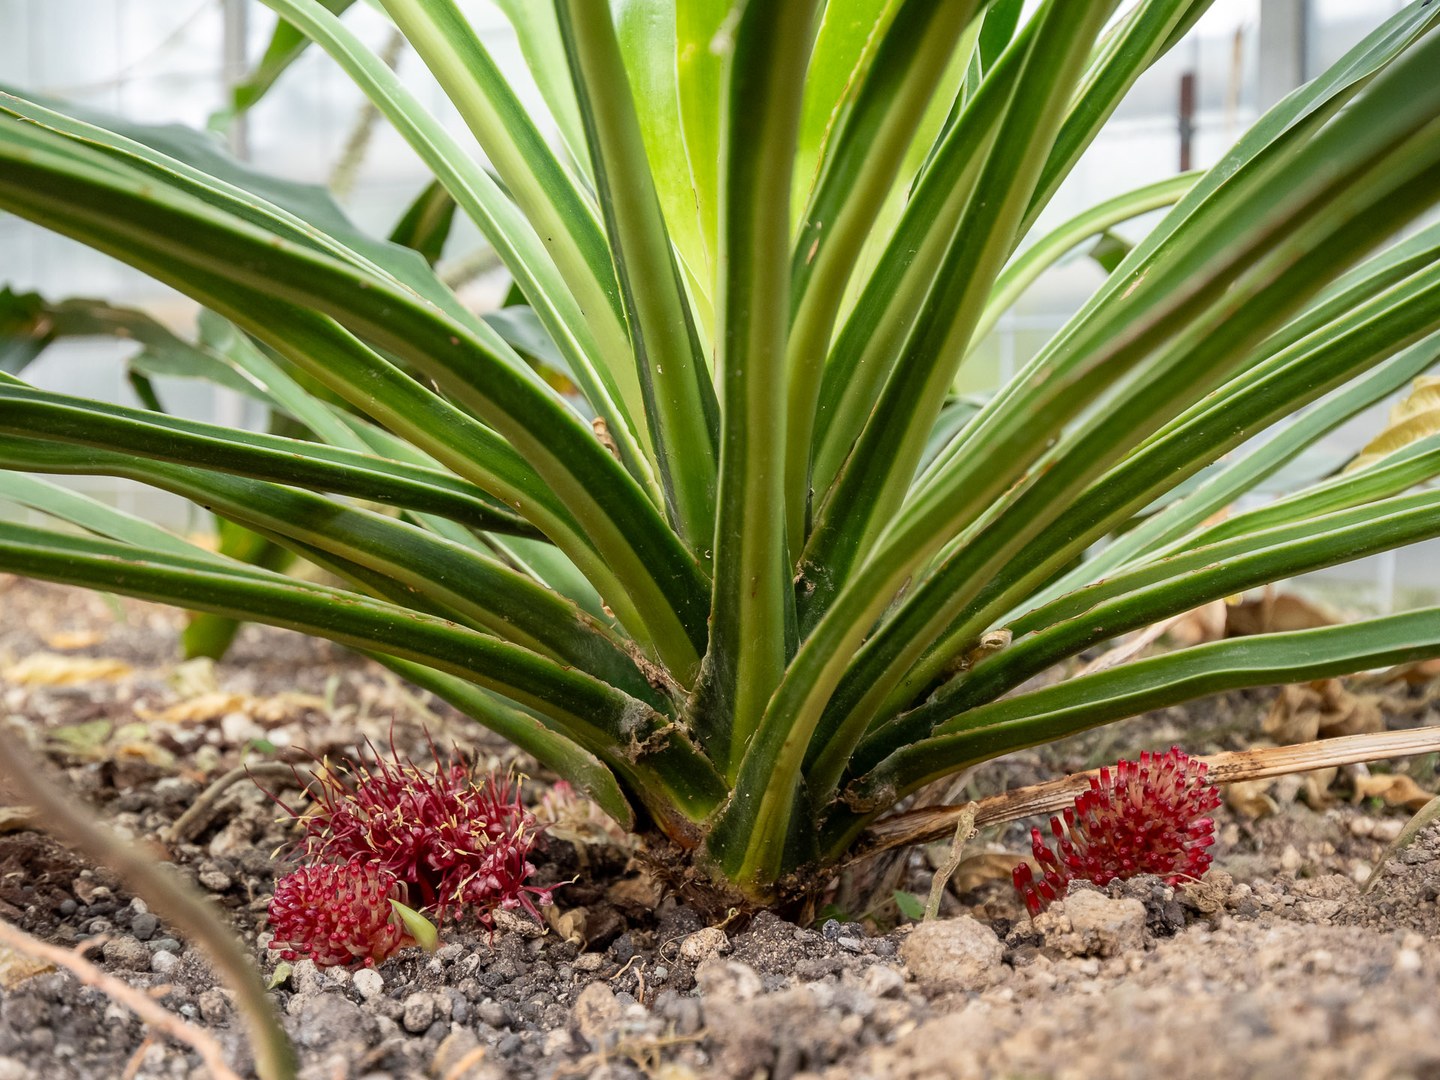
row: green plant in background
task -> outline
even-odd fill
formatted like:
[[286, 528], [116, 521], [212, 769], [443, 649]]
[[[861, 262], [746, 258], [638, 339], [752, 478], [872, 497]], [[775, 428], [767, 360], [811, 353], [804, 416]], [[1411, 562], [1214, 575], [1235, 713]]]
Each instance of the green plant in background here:
[[[1211, 518], [1347, 419], [1404, 387], [1440, 354], [1440, 226], [1382, 245], [1440, 198], [1440, 8], [1415, 2], [1253, 126], [1210, 172], [1149, 185], [1037, 237], [1035, 222], [1131, 85], [1204, 13], [1206, 0], [1039, 4], [1027, 18], [1011, 0], [504, 2], [560, 138], [553, 149], [451, 0], [382, 0], [382, 6], [459, 111], [489, 165], [424, 111], [395, 75], [319, 0], [265, 0], [287, 24], [235, 108], [250, 105], [308, 39], [330, 53], [433, 171], [436, 183], [411, 225], [443, 220], [441, 191], [475, 222], [510, 272], [524, 307], [476, 318], [413, 249], [362, 235], [320, 193], [246, 172], [197, 135], [91, 117], [15, 94], [0, 96], [0, 206], [110, 254], [187, 293], [235, 330], [225, 357], [295, 434], [245, 432], [38, 390], [0, 375], [0, 491], [85, 531], [0, 524], [0, 569], [308, 631], [363, 650], [515, 742], [633, 828], [661, 832], [721, 889], [765, 900], [836, 865], [867, 825], [927, 782], [1016, 749], [1222, 689], [1327, 676], [1440, 654], [1440, 609], [1188, 648], [1012, 695], [1034, 675], [1109, 638], [1250, 587], [1440, 534], [1440, 435], [1425, 434], [1369, 464], [1213, 526]], [[1169, 213], [1124, 257], [1084, 308], [995, 396], [975, 403], [951, 391], [983, 332], [1048, 264], [1127, 220], [1167, 205]], [[343, 586], [309, 584], [201, 548], [21, 473], [118, 474], [171, 490], [342, 579]]]

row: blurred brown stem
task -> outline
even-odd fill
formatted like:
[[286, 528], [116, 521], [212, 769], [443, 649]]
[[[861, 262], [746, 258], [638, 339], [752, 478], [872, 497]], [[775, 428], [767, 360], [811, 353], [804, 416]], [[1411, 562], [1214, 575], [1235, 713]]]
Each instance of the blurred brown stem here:
[[297, 1074], [293, 1050], [252, 961], [234, 934], [203, 896], [163, 869], [159, 861], [136, 845], [122, 840], [94, 819], [94, 811], [44, 777], [37, 762], [20, 745], [21, 737], [13, 730], [0, 739], [0, 776], [38, 812], [43, 827], [109, 868], [160, 915], [198, 944], [237, 994], [237, 1006], [248, 1028], [256, 1058], [256, 1069], [263, 1080], [290, 1080]]
[[[199, 1055], [213, 1080], [241, 1080], [225, 1060], [219, 1043], [209, 1034], [170, 1012], [149, 996], [119, 979], [102, 971], [78, 952], [45, 943], [0, 920], [0, 943], [16, 951], [68, 970], [84, 985], [93, 987], [131, 1010], [152, 1028], [191, 1047]], [[86, 950], [101, 945], [102, 938], [83, 942], [80, 948]]]

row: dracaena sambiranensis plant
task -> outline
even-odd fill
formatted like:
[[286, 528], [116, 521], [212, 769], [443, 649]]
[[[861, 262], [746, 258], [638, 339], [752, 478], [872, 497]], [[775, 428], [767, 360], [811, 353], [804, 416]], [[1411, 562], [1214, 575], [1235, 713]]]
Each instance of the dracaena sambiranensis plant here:
[[[523, 747], [630, 827], [663, 831], [716, 883], [760, 899], [836, 864], [871, 822], [927, 782], [1021, 747], [1227, 688], [1330, 676], [1440, 653], [1440, 608], [1184, 649], [1015, 694], [1032, 676], [1108, 639], [1250, 587], [1440, 534], [1440, 435], [1216, 525], [1214, 516], [1342, 422], [1406, 386], [1440, 354], [1440, 227], [1398, 236], [1440, 198], [1440, 5], [1415, 2], [1258, 121], [1211, 170], [1139, 187], [1039, 236], [1034, 223], [1136, 79], [1197, 22], [1207, 0], [1044, 0], [1027, 13], [1013, 0], [555, 0], [503, 0], [551, 117], [529, 116], [453, 0], [381, 0], [474, 136], [471, 144], [445, 129], [336, 15], [344, 0], [264, 0], [285, 22], [235, 108], [251, 103], [308, 40], [325, 49], [410, 144], [436, 178], [387, 243], [364, 236], [315, 190], [259, 177], [183, 131], [126, 125], [13, 94], [0, 97], [0, 206], [123, 260], [196, 299], [230, 336], [196, 348], [293, 424], [292, 435], [240, 431], [0, 381], [0, 492], [84, 528], [79, 532], [0, 525], [0, 569], [318, 633], [368, 653]], [[1059, 256], [1141, 214], [1170, 208], [1051, 342], [990, 399], [956, 397], [956, 376], [999, 314]], [[23, 473], [117, 474], [174, 491], [339, 577], [323, 586], [217, 555]], [[430, 270], [453, 207], [474, 221], [512, 275], [523, 304], [479, 319]], [[35, 299], [50, 334], [77, 310]], [[94, 333], [120, 316], [85, 305]]]

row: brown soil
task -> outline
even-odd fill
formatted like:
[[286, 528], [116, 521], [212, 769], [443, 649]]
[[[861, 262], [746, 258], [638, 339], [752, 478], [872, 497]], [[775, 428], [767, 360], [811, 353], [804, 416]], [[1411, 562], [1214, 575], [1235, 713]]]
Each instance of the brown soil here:
[[[1429, 830], [1390, 864], [1370, 895], [1359, 888], [1410, 811], [1347, 800], [1357, 769], [1330, 785], [1282, 783], [1267, 793], [1279, 809], [1254, 821], [1222, 807], [1215, 866], [1204, 882], [1177, 890], [1147, 878], [1066, 902], [1032, 924], [1007, 883], [1005, 854], [1025, 850], [1026, 822], [975, 839], [937, 922], [918, 932], [896, 909], [895, 891], [923, 897], [946, 845], [862, 866], [836, 884], [816, 925], [802, 926], [768, 915], [709, 929], [695, 910], [668, 896], [596, 821], [572, 814], [555, 832], [538, 873], [542, 881], [576, 880], [557, 892], [561, 933], [514, 921], [492, 936], [468, 925], [447, 926], [439, 953], [403, 952], [376, 971], [358, 974], [295, 963], [273, 988], [309, 1077], [758, 1077], [1359, 1077], [1440, 1077], [1440, 830]], [[124, 833], [148, 841], [174, 822], [214, 778], [236, 764], [352, 751], [365, 738], [422, 756], [427, 732], [497, 765], [528, 764], [456, 713], [341, 649], [281, 631], [248, 627], [224, 664], [177, 666], [173, 611], [0, 577], [0, 704], [4, 738], [28, 740]], [[19, 821], [0, 825], [0, 916], [53, 943], [76, 944], [104, 935], [96, 962], [216, 1034], [242, 1071], [250, 1066], [230, 997], [202, 961], [115, 880]], [[0, 954], [0, 1078], [203, 1077], [195, 1055], [149, 1033], [123, 1008], [59, 971], [12, 982]], [[951, 800], [1029, 783], [1177, 741], [1194, 754], [1254, 744], [1271, 695], [1235, 695], [1153, 715], [994, 764], [947, 793]], [[261, 792], [244, 783], [229, 790], [191, 838], [163, 852], [221, 906], [270, 974], [263, 913], [287, 830]], [[1391, 726], [1437, 722], [1422, 687], [1388, 708]], [[1434, 760], [1389, 763], [1434, 788]], [[537, 774], [527, 797], [539, 799], [547, 779]]]

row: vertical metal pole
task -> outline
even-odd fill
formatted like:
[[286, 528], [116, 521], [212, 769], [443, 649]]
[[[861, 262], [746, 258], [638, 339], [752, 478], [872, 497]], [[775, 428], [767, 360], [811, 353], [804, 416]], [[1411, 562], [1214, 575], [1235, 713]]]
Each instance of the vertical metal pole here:
[[1179, 90], [1179, 114], [1178, 118], [1179, 138], [1179, 171], [1183, 173], [1191, 170], [1193, 157], [1193, 142], [1195, 130], [1196, 92], [1196, 74], [1192, 71], [1181, 75]]
[[1258, 106], [1262, 112], [1268, 109], [1305, 81], [1306, 23], [1306, 0], [1261, 0], [1258, 48]]
[[1398, 551], [1390, 550], [1379, 555], [1377, 570], [1377, 591], [1381, 615], [1389, 615], [1395, 612], [1397, 604], [1398, 566]]
[[[249, 0], [223, 0], [222, 77], [227, 93], [243, 79], [248, 70], [248, 18]], [[249, 159], [248, 117], [242, 114], [234, 119], [229, 127], [228, 136], [231, 151], [240, 161]]]

